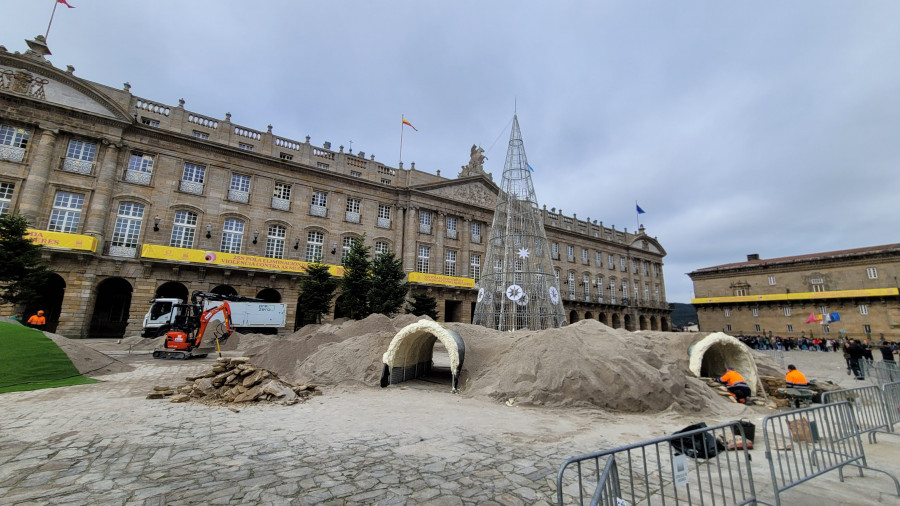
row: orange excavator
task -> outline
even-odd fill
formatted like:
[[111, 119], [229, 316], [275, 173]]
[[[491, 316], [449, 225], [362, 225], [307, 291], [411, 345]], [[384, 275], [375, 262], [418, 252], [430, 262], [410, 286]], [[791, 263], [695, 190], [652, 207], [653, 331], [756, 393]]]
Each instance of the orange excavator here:
[[[174, 359], [188, 359], [194, 357], [205, 357], [213, 348], [213, 342], [221, 357], [220, 343], [224, 343], [233, 331], [230, 307], [228, 301], [222, 301], [221, 305], [204, 310], [202, 300], [206, 298], [204, 292], [195, 292], [191, 304], [182, 304], [182, 310], [170, 329], [166, 334], [164, 347], [153, 351], [153, 358]], [[221, 313], [223, 319], [213, 319]], [[205, 339], [209, 331], [212, 339]]]

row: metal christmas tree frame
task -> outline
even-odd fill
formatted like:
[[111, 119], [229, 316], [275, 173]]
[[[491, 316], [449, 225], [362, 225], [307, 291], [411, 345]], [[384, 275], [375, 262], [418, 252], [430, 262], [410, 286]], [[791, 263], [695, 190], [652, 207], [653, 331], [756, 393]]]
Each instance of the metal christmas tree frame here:
[[497, 330], [515, 330], [524, 329], [537, 330], [560, 327], [566, 324], [562, 302], [542, 219], [535, 194], [517, 118], [514, 114], [508, 150], [490, 235], [487, 244], [481, 278], [476, 285], [478, 293], [473, 323]]

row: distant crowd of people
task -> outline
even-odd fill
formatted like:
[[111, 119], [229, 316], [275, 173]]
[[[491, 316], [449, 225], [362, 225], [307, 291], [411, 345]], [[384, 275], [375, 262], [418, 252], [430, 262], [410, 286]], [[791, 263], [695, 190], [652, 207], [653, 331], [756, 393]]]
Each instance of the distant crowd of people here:
[[[760, 350], [805, 351], [842, 352], [847, 363], [848, 374], [852, 374], [858, 379], [863, 379], [864, 375], [861, 361], [865, 360], [870, 364], [874, 363], [873, 346], [858, 340], [844, 339], [792, 338], [757, 336], [739, 336], [739, 340], [750, 348]], [[877, 347], [883, 361], [892, 366], [896, 364], [895, 357], [900, 351], [900, 343], [884, 341]]]

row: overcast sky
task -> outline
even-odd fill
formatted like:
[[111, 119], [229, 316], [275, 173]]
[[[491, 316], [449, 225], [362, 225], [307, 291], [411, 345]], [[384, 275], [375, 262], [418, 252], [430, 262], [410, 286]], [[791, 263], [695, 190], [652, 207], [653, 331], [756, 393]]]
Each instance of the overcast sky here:
[[[233, 123], [293, 139], [345, 145], [395, 167], [399, 159], [401, 113], [419, 130], [403, 133], [403, 162], [424, 171], [455, 177], [474, 143], [486, 149], [485, 169], [500, 182], [513, 112], [517, 110], [539, 203], [631, 231], [636, 229], [635, 200], [646, 212], [639, 220], [667, 251], [664, 268], [669, 302], [688, 302], [694, 293], [687, 273], [699, 268], [745, 260], [748, 252], [769, 258], [898, 242], [900, 171], [900, 3], [889, 1], [596, 1], [592, 2], [484, 1], [427, 2], [389, 1], [68, 0], [74, 9], [59, 5], [48, 39], [54, 66], [74, 65], [77, 76], [117, 88], [127, 81], [136, 96], [173, 106], [183, 97], [186, 110], [220, 119], [230, 111]], [[54, 0], [1, 0], [0, 43], [10, 51], [25, 51], [24, 39], [46, 32]]]

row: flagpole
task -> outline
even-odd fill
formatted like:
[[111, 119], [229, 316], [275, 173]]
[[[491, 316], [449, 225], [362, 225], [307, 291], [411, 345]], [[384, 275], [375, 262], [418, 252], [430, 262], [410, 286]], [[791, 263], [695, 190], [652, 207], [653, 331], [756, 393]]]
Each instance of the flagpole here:
[[47, 30], [45, 34], [45, 42], [49, 35], [50, 28], [55, 14], [55, 11], [57, 7], [59, 2], [57, 0], [53, 0], [54, 6], [51, 15], [50, 21], [49, 21]]
[[399, 160], [398, 169], [402, 169], [402, 152], [403, 128], [404, 126], [403, 121], [404, 117], [405, 116], [401, 115], [401, 130], [400, 143], [400, 147]]
[[638, 204], [636, 200], [635, 202], [636, 224], [635, 230], [637, 231], [639, 228], [639, 219]]

